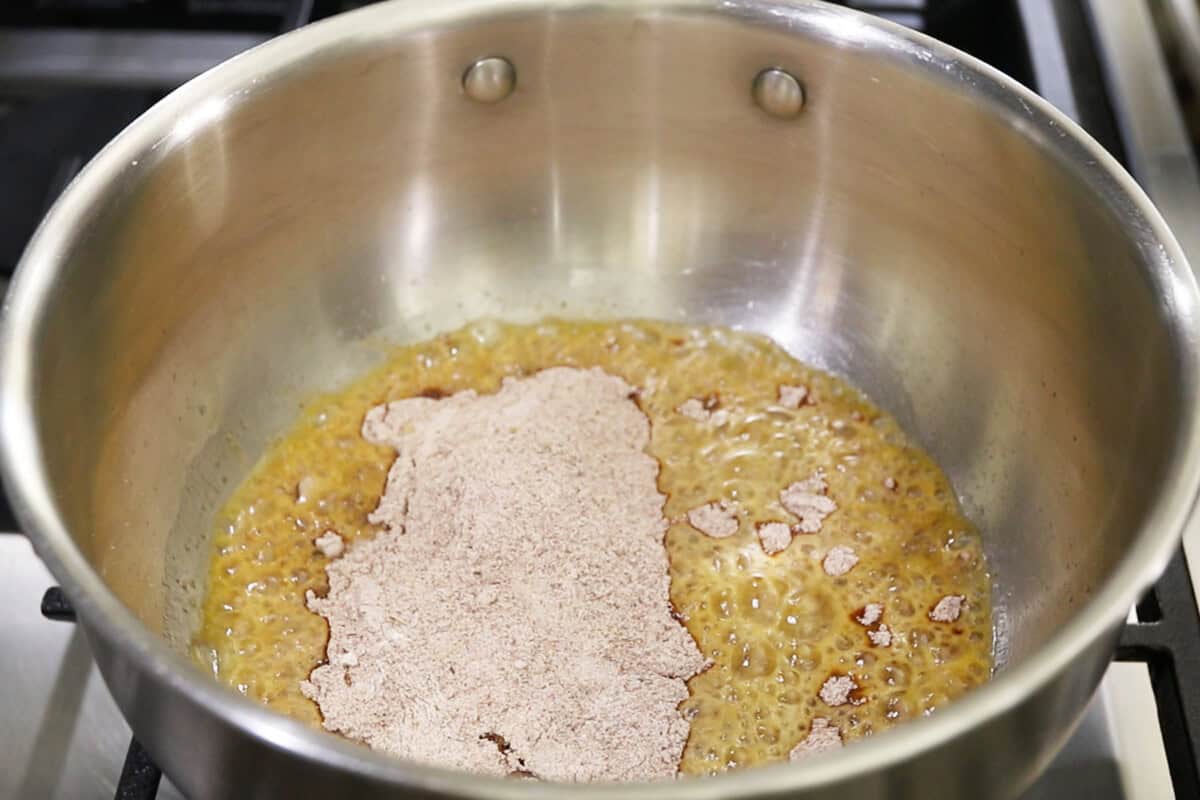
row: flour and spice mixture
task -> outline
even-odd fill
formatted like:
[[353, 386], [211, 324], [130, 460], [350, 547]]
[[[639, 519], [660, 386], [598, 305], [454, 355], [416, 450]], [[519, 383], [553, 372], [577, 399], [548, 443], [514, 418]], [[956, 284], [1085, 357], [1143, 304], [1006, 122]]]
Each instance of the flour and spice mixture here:
[[388, 363], [340, 393], [314, 399], [293, 431], [272, 447], [218, 515], [209, 583], [194, 654], [218, 679], [284, 713], [402, 757], [483, 772], [555, 780], [634, 780], [710, 774], [773, 761], [800, 760], [937, 710], [991, 675], [990, 583], [978, 533], [962, 515], [946, 477], [887, 416], [841, 380], [801, 365], [764, 337], [722, 329], [651, 322], [548, 321], [531, 327], [484, 322], [398, 350]]

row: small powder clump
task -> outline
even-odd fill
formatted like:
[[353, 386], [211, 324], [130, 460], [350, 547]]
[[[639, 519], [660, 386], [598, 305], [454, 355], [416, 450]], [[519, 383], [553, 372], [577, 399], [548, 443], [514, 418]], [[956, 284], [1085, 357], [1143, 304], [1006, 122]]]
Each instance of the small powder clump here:
[[685, 681], [706, 664], [693, 639], [671, 614], [663, 503], [656, 485], [658, 465], [646, 452], [650, 423], [629, 397], [631, 386], [599, 369], [552, 368], [523, 379], [507, 379], [497, 394], [480, 396], [468, 390], [443, 399], [414, 398], [393, 402], [369, 411], [362, 430], [366, 439], [396, 448], [384, 495], [370, 520], [386, 528], [373, 539], [361, 541], [328, 566], [328, 596], [308, 595], [309, 607], [329, 620], [328, 662], [314, 669], [301, 690], [319, 705], [326, 728], [395, 755], [440, 766], [568, 781], [657, 779], [674, 776], [690, 728], [677, 707], [688, 695]]
[[707, 422], [710, 416], [710, 412], [706, 410], [702, 401], [695, 398], [686, 401], [676, 409], [678, 413], [694, 421], [703, 422]]
[[691, 510], [687, 513], [688, 522], [696, 529], [713, 538], [725, 538], [736, 534], [738, 530], [738, 522], [735, 508], [725, 501], [709, 503]]
[[863, 607], [862, 612], [855, 618], [859, 623], [865, 626], [869, 626], [873, 625], [882, 618], [883, 612], [883, 606], [879, 603], [869, 603]]
[[835, 707], [844, 705], [850, 701], [851, 693], [859, 688], [858, 684], [848, 675], [831, 675], [822, 686], [819, 693], [820, 699], [830, 706]]
[[824, 520], [837, 509], [836, 503], [826, 495], [828, 488], [826, 482], [819, 473], [807, 479], [793, 483], [784, 489], [780, 495], [780, 501], [786, 510], [800, 518], [799, 528], [802, 533], [818, 533]]
[[947, 595], [940, 599], [928, 615], [931, 620], [936, 622], [949, 623], [957, 621], [965, 604], [965, 597], [958, 595]]
[[691, 398], [679, 406], [676, 411], [682, 415], [697, 422], [708, 423], [714, 426], [719, 427], [727, 423], [730, 416], [728, 410], [717, 407], [717, 402], [715, 397], [706, 401], [696, 398]]
[[892, 640], [892, 633], [886, 624], [882, 624], [875, 630], [869, 630], [866, 634], [873, 645], [881, 647], [890, 647]]
[[314, 544], [321, 553], [330, 558], [335, 558], [341, 555], [344, 551], [344, 542], [341, 536], [332, 530], [328, 530], [314, 540]]
[[756, 528], [762, 549], [769, 555], [774, 555], [785, 550], [791, 542], [792, 534], [790, 527], [786, 523], [775, 521], [760, 523]]
[[832, 577], [839, 577], [848, 573], [858, 562], [859, 558], [853, 549], [846, 546], [838, 545], [829, 550], [822, 563], [824, 572]]
[[780, 404], [787, 408], [796, 409], [803, 405], [808, 397], [808, 391], [807, 387], [802, 386], [782, 385], [779, 388], [779, 398]]
[[829, 719], [822, 717], [817, 717], [812, 720], [808, 736], [791, 750], [789, 754], [789, 760], [793, 762], [824, 752], [840, 748], [843, 744], [839, 728], [830, 724]]

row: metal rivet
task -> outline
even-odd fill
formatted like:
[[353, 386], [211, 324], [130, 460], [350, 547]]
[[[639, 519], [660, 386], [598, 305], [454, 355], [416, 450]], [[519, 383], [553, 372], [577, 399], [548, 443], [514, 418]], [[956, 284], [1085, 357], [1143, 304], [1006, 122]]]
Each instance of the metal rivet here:
[[790, 73], [778, 68], [767, 68], [758, 73], [753, 82], [752, 93], [754, 101], [762, 110], [780, 119], [793, 119], [799, 115], [805, 103], [805, 92], [801, 83]]
[[496, 103], [508, 97], [513, 91], [516, 81], [516, 70], [509, 61], [500, 57], [488, 57], [480, 60], [471, 65], [464, 74], [462, 82], [463, 89], [467, 96], [481, 103]]

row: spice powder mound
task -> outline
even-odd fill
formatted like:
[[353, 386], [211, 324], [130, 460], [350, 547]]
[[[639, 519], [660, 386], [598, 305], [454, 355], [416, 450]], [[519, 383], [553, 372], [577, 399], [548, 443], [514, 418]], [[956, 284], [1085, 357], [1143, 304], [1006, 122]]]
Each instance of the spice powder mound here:
[[371, 521], [386, 529], [373, 540], [359, 542], [327, 567], [330, 588], [325, 598], [309, 593], [308, 606], [329, 622], [328, 660], [313, 671], [301, 690], [319, 705], [327, 728], [398, 756], [482, 772], [575, 781], [648, 779], [675, 776], [689, 729], [677, 706], [688, 697], [685, 681], [705, 667], [693, 637], [671, 614], [662, 496], [656, 486], [658, 463], [645, 452], [650, 433], [648, 420], [631, 399], [632, 386], [600, 369], [551, 368], [526, 378], [507, 378], [496, 395], [464, 391], [444, 399], [410, 398], [374, 408], [363, 423], [363, 436], [397, 450], [384, 495]]

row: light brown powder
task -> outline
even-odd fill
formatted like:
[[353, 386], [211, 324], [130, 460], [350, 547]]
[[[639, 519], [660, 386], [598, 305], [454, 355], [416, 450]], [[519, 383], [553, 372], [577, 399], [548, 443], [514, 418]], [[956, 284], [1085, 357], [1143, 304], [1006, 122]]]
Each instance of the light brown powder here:
[[791, 750], [789, 754], [789, 760], [794, 762], [824, 752], [840, 748], [843, 744], [839, 728], [830, 724], [829, 719], [822, 717], [817, 717], [812, 720], [808, 736]]
[[694, 640], [671, 614], [661, 495], [656, 489], [657, 463], [645, 453], [650, 423], [630, 399], [631, 386], [603, 371], [554, 368], [523, 379], [507, 379], [498, 394], [481, 396], [469, 391], [439, 400], [416, 397], [372, 409], [363, 425], [364, 437], [394, 446], [398, 453], [373, 520], [387, 528], [374, 539], [357, 543], [328, 567], [328, 597], [309, 596], [309, 607], [330, 621], [329, 662], [315, 669], [302, 689], [319, 704], [327, 728], [392, 754], [442, 766], [570, 781], [651, 779], [674, 776], [689, 726], [676, 708], [688, 695], [685, 680], [705, 666]]
[[727, 423], [730, 415], [728, 410], [717, 407], [714, 401], [707, 402], [697, 398], [691, 398], [679, 406], [676, 411], [682, 415], [694, 421], [711, 424], [716, 427], [721, 427]]
[[825, 681], [820, 690], [819, 695], [821, 700], [831, 707], [837, 707], [850, 702], [852, 692], [859, 688], [858, 684], [849, 675], [832, 675]]
[[893, 634], [886, 624], [881, 624], [877, 629], [868, 631], [867, 636], [873, 645], [883, 647], [890, 647], [892, 642]]
[[708, 422], [711, 413], [705, 408], [702, 401], [695, 398], [691, 398], [683, 403], [676, 409], [678, 413], [694, 421], [703, 422]]
[[690, 510], [687, 514], [688, 522], [696, 529], [713, 538], [725, 538], [736, 534], [738, 530], [738, 521], [735, 507], [725, 501], [710, 503]]
[[315, 545], [326, 557], [335, 558], [341, 555], [344, 551], [344, 541], [340, 535], [335, 531], [331, 530], [327, 530], [313, 541]]
[[864, 606], [861, 614], [855, 618], [859, 623], [865, 626], [872, 626], [882, 618], [884, 608], [881, 603], [872, 602]]
[[786, 523], [775, 521], [760, 523], [756, 528], [762, 549], [769, 555], [774, 555], [785, 550], [791, 542], [792, 536], [791, 528]]
[[928, 615], [931, 621], [947, 623], [953, 622], [958, 619], [965, 604], [965, 597], [958, 595], [949, 595], [942, 597]]
[[830, 549], [823, 560], [822, 565], [824, 572], [833, 577], [839, 577], [848, 573], [858, 563], [859, 558], [852, 548], [842, 545], [838, 545]]
[[803, 533], [817, 533], [821, 529], [824, 519], [837, 509], [836, 503], [826, 495], [828, 488], [822, 475], [818, 473], [807, 479], [790, 484], [780, 493], [780, 501], [786, 510], [799, 517], [798, 530]]
[[780, 404], [788, 408], [797, 409], [804, 404], [808, 396], [808, 389], [804, 386], [779, 385], [779, 398]]

